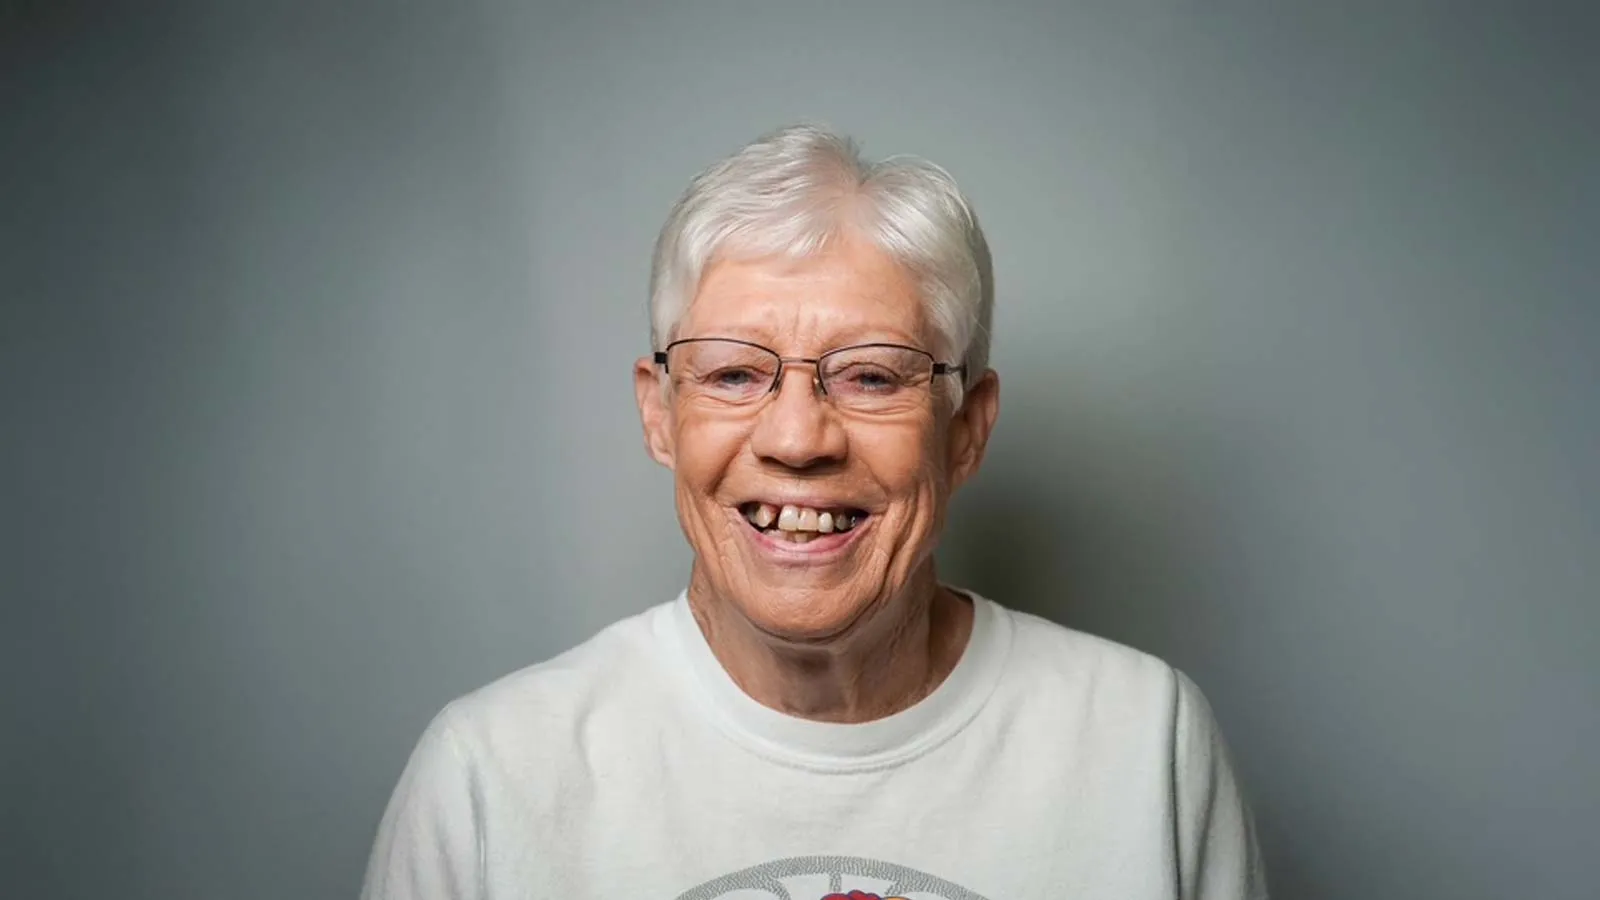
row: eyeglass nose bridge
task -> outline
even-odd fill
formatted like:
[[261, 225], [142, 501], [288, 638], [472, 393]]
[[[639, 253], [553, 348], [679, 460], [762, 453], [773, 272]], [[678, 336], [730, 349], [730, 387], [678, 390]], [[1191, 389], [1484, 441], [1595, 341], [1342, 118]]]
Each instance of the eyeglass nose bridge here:
[[791, 357], [778, 356], [778, 366], [767, 394], [776, 394], [783, 382], [788, 364], [793, 363], [799, 363], [810, 364], [813, 368], [812, 384], [818, 394], [825, 397], [829, 396], [824, 379], [821, 374], [820, 364], [821, 358]]

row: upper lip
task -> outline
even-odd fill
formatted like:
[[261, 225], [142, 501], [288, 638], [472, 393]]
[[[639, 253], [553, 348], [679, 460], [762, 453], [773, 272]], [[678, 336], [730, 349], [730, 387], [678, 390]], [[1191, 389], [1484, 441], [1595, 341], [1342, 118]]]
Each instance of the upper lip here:
[[754, 503], [763, 503], [780, 509], [785, 506], [793, 506], [799, 508], [808, 508], [821, 511], [828, 510], [851, 510], [870, 511], [857, 502], [852, 500], [814, 496], [786, 496], [770, 495], [762, 497], [749, 497], [737, 504], [741, 507]]

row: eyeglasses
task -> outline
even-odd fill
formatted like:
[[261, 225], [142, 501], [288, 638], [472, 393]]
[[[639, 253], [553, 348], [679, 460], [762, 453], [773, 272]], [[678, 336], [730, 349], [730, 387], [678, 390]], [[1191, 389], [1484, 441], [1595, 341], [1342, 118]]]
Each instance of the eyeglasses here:
[[934, 376], [960, 374], [966, 366], [936, 361], [926, 350], [890, 343], [869, 343], [835, 349], [815, 358], [785, 357], [762, 345], [729, 338], [690, 338], [676, 341], [654, 354], [654, 361], [690, 396], [730, 405], [749, 405], [776, 391], [782, 381], [785, 364], [808, 363], [815, 367], [814, 386], [837, 407], [852, 412], [890, 414], [908, 411], [926, 403]]

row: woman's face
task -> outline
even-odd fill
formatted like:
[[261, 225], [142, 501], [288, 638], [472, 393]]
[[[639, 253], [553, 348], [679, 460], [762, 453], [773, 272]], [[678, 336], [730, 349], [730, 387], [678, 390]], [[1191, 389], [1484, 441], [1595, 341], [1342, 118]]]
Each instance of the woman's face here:
[[[931, 559], [952, 490], [975, 472], [998, 406], [998, 384], [990, 372], [967, 392], [962, 410], [951, 412], [948, 399], [955, 377], [934, 377], [926, 402], [887, 417], [840, 411], [816, 390], [811, 364], [787, 364], [777, 391], [745, 407], [713, 402], [678, 383], [664, 391], [648, 358], [636, 365], [636, 387], [651, 455], [674, 471], [679, 520], [696, 554], [695, 577], [766, 635], [793, 643], [820, 643], [843, 636], [894, 604], [917, 578], [931, 579]], [[888, 255], [867, 242], [845, 240], [810, 258], [725, 259], [709, 267], [675, 337], [680, 338], [728, 337], [759, 343], [787, 357], [813, 358], [836, 348], [875, 341], [935, 349], [915, 280]]]

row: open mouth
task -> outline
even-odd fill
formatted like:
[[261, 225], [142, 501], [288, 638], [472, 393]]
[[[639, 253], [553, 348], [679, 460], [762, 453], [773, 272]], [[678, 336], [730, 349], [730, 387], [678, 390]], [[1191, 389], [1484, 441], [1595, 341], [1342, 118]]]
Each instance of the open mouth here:
[[775, 539], [804, 544], [826, 535], [846, 533], [861, 526], [868, 516], [864, 510], [848, 507], [825, 509], [788, 505], [779, 506], [758, 501], [750, 501], [738, 506], [740, 514], [756, 530]]

